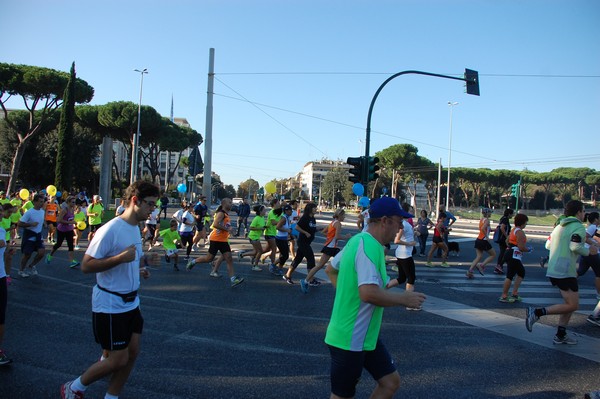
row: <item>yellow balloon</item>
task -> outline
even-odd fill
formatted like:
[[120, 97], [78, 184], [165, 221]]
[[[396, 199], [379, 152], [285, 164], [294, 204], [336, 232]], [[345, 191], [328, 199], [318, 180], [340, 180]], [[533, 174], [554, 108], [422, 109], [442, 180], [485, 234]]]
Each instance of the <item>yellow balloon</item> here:
[[268, 194], [272, 194], [276, 192], [276, 187], [275, 183], [271, 182], [268, 182], [265, 186], [265, 190]]
[[81, 230], [85, 230], [87, 226], [85, 222], [83, 221], [78, 221], [77, 224], [77, 229]]
[[19, 197], [23, 200], [28, 200], [30, 195], [30, 194], [28, 190], [23, 188], [19, 192]]
[[48, 185], [46, 189], [47, 194], [51, 196], [55, 196], [57, 192], [57, 188], [53, 185]]

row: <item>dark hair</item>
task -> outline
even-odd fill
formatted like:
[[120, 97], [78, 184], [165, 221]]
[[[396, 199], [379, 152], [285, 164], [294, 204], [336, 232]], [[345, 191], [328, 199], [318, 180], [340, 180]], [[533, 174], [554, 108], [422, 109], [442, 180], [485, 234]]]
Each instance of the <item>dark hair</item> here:
[[260, 215], [260, 214], [265, 207], [264, 205], [255, 205], [253, 208], [253, 209], [257, 216]]
[[587, 214], [586, 217], [589, 223], [593, 223], [596, 219], [600, 218], [600, 216], [599, 212], [594, 211]]
[[138, 180], [132, 184], [126, 189], [124, 197], [128, 200], [135, 196], [141, 199], [148, 197], [160, 197], [160, 191], [159, 187], [155, 184], [144, 180]]
[[281, 216], [281, 215], [283, 212], [283, 207], [279, 207], [281, 208], [273, 209], [273, 213], [277, 216]]
[[303, 215], [309, 215], [312, 210], [317, 208], [317, 204], [312, 202], [311, 202], [307, 204], [306, 205], [303, 211]]
[[503, 214], [504, 217], [508, 217], [512, 215], [513, 213], [514, 215], [514, 210], [509, 208], [505, 209], [505, 210]]
[[566, 204], [564, 212], [565, 216], [569, 217], [570, 216], [574, 216], [580, 211], [584, 209], [584, 205], [581, 201], [577, 200], [571, 200]]
[[401, 207], [405, 212], [409, 212], [411, 205], [405, 202], [403, 203], [402, 203]]
[[280, 201], [278, 198], [273, 198], [272, 200], [271, 198], [270, 205], [273, 206]]
[[10, 203], [7, 203], [3, 204], [3, 211], [11, 210], [14, 206]]
[[514, 217], [514, 221], [513, 221], [515, 226], [522, 226], [526, 223], [528, 222], [528, 216], [524, 214], [518, 214]]

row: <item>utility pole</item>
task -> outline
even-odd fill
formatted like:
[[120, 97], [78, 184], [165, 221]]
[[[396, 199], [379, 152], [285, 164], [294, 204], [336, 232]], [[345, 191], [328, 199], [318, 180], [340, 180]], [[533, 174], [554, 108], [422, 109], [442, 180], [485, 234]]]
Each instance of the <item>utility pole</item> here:
[[209, 54], [209, 63], [208, 82], [207, 97], [206, 114], [205, 135], [204, 146], [205, 144], [204, 162], [203, 185], [203, 196], [210, 200], [209, 204], [212, 204], [212, 181], [211, 177], [212, 173], [212, 137], [213, 115], [214, 74], [214, 65], [215, 49], [210, 47]]

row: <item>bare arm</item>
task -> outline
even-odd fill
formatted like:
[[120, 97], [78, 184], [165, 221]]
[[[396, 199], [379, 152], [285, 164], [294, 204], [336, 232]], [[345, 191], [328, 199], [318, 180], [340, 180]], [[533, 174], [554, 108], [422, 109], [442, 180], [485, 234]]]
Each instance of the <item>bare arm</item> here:
[[364, 284], [359, 286], [359, 296], [362, 301], [373, 305], [385, 307], [398, 306], [404, 306], [414, 308], [420, 307], [427, 297], [423, 294], [418, 292], [403, 291], [405, 292], [396, 292], [385, 290], [374, 284]]
[[110, 269], [123, 263], [127, 263], [135, 260], [136, 252], [135, 245], [131, 245], [120, 253], [111, 257], [101, 259], [97, 259], [87, 254], [84, 255], [82, 262], [81, 269], [83, 273], [99, 273]]

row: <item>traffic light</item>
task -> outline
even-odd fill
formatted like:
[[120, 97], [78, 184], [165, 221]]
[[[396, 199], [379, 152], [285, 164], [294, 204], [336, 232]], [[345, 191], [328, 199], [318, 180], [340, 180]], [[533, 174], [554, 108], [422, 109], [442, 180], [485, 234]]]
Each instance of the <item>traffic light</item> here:
[[464, 78], [466, 82], [466, 93], [468, 94], [480, 96], [479, 85], [478, 72], [470, 69], [465, 69]]
[[353, 167], [349, 170], [350, 175], [348, 179], [352, 182], [357, 183], [361, 183], [363, 180], [364, 163], [365, 157], [361, 156], [362, 157], [348, 157], [346, 163]]
[[518, 197], [519, 195], [519, 184], [517, 183], [512, 185], [511, 186], [511, 195], [515, 197]]
[[366, 181], [376, 181], [379, 176], [379, 172], [380, 168], [378, 165], [379, 161], [379, 157], [369, 157], [368, 164], [368, 180]]

